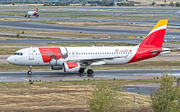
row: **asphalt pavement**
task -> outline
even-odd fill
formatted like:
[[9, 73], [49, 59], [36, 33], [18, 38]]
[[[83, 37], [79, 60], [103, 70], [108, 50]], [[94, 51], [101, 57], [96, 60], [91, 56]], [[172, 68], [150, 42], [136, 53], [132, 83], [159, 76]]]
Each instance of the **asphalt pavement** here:
[[[71, 32], [75, 32], [90, 33], [107, 34], [121, 35], [136, 36], [145, 36], [151, 31], [147, 30], [143, 30], [127, 29], [121, 29], [105, 28], [101, 28], [87, 27], [71, 26], [59, 25], [53, 24], [49, 24], [41, 23], [33, 21], [0, 21], [0, 27], [6, 28], [23, 29], [35, 30], [52, 31], [56, 31]], [[170, 38], [174, 37], [179, 38], [180, 32], [178, 31], [166, 31], [165, 39], [166, 38]]]

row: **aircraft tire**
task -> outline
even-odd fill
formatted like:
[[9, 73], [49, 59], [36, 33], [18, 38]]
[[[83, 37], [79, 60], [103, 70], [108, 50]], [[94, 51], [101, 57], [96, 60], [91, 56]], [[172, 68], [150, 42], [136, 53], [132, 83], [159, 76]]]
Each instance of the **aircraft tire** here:
[[30, 71], [26, 72], [29, 74], [27, 75], [32, 75], [32, 72]]
[[95, 72], [91, 69], [88, 69], [87, 72], [90, 76], [91, 75]]
[[80, 68], [79, 73], [84, 73], [84, 68]]

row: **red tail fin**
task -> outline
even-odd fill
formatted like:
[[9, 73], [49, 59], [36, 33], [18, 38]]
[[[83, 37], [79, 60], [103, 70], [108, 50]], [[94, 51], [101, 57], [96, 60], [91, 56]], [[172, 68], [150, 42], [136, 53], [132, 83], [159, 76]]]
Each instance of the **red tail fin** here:
[[37, 6], [36, 12], [38, 12], [38, 8]]
[[150, 46], [158, 47], [162, 47], [163, 42], [166, 29], [168, 21], [169, 20], [160, 20], [156, 25], [151, 31], [140, 45], [141, 47]]

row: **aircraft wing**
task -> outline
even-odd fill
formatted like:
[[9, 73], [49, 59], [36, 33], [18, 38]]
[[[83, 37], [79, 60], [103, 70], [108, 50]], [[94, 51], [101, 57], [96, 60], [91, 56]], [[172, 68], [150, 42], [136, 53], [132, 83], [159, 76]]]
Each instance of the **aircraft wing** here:
[[93, 63], [93, 62], [102, 61], [105, 59], [105, 60], [109, 60], [117, 58], [127, 58], [128, 55], [124, 56], [117, 56], [102, 58], [88, 58], [73, 60], [68, 60], [68, 62], [79, 62], [80, 63], [89, 65]]

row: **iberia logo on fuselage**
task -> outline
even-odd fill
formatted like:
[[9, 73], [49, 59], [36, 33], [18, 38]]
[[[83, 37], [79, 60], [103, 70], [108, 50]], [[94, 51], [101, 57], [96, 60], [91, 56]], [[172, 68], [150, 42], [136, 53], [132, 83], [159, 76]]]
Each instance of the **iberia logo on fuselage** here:
[[57, 47], [55, 48], [39, 48], [39, 50], [42, 55], [41, 54], [44, 63], [47, 63], [51, 61], [52, 59], [52, 57], [56, 57], [57, 60], [63, 57], [62, 56], [60, 49]]
[[[124, 50], [120, 50], [120, 52], [132, 52], [132, 48], [131, 50], [126, 49]], [[119, 50], [117, 49], [115, 49], [115, 52], [119, 52]]]

